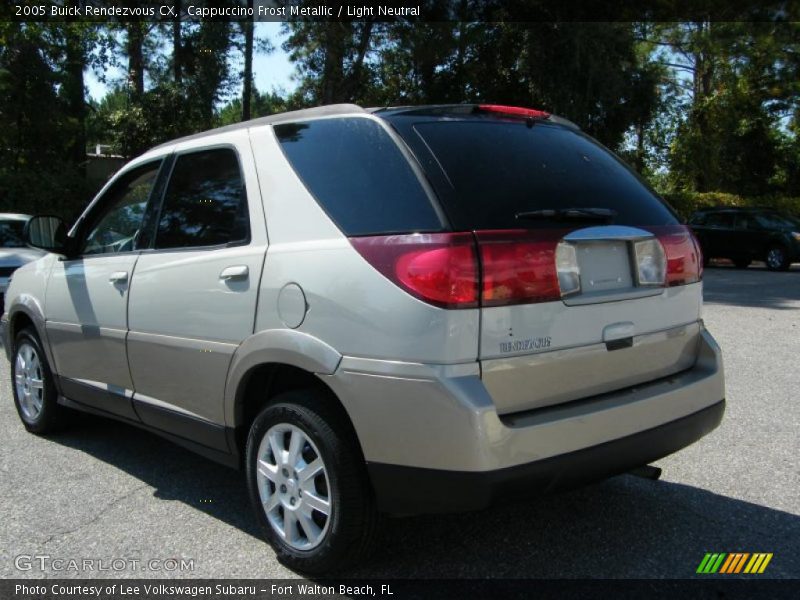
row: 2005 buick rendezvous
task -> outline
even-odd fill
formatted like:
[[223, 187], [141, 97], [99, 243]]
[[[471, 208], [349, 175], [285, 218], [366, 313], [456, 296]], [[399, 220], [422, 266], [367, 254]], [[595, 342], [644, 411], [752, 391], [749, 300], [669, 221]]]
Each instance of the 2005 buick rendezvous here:
[[16, 405], [26, 429], [42, 434], [62, 424], [67, 407], [105, 414], [144, 427], [223, 463], [244, 468], [259, 522], [282, 561], [307, 573], [327, 572], [363, 557], [374, 537], [378, 514], [471, 510], [512, 495], [547, 491], [624, 472], [685, 447], [718, 426], [725, 407], [720, 351], [700, 319], [702, 262], [694, 237], [661, 200], [615, 157], [568, 122], [540, 111], [493, 105], [430, 106], [366, 110], [354, 105], [338, 105], [263, 118], [169, 142], [134, 160], [106, 185], [69, 232], [56, 217], [36, 217], [28, 224], [28, 243], [53, 252], [14, 273], [3, 321]]

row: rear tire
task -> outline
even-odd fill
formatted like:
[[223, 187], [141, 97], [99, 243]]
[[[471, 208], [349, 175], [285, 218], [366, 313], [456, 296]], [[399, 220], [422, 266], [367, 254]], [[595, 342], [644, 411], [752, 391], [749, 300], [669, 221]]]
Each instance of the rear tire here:
[[774, 271], [785, 271], [789, 269], [790, 263], [786, 249], [781, 246], [773, 246], [768, 251], [765, 260], [768, 269]]
[[15, 405], [19, 416], [27, 431], [38, 434], [47, 434], [63, 428], [68, 422], [71, 415], [69, 409], [58, 404], [57, 399], [58, 395], [51, 370], [37, 333], [31, 326], [21, 330], [15, 337], [13, 358], [11, 362], [11, 384]]
[[318, 575], [340, 570], [355, 564], [369, 553], [374, 545], [378, 523], [378, 515], [364, 460], [349, 421], [331, 404], [332, 398], [316, 390], [297, 390], [281, 394], [254, 419], [247, 441], [246, 462], [248, 489], [252, 505], [267, 540], [275, 551], [279, 561], [291, 569], [307, 574]]

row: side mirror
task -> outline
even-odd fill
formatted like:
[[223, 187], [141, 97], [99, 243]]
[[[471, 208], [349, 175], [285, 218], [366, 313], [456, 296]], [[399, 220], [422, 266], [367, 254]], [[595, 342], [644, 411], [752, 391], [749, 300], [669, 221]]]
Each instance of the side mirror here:
[[67, 226], [64, 220], [59, 217], [51, 215], [39, 215], [31, 218], [26, 224], [24, 231], [24, 238], [27, 244], [32, 247], [59, 254], [68, 254], [68, 247]]

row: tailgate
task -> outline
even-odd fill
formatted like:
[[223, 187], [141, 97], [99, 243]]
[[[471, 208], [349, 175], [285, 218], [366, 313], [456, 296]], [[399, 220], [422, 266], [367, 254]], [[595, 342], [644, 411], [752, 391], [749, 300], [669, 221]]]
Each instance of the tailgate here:
[[[637, 260], [634, 245], [644, 239], [653, 239], [652, 233], [632, 228], [594, 227], [578, 230], [565, 236], [562, 242], [571, 245], [569, 254], [576, 263], [573, 270], [580, 281], [577, 291], [556, 301], [482, 308], [480, 355], [483, 380], [500, 414], [534, 409], [588, 397], [657, 379], [690, 368], [695, 363], [701, 326], [699, 322], [702, 299], [701, 284], [647, 287], [637, 283]], [[670, 256], [669, 237], [659, 236]]]
[[[387, 117], [413, 151], [433, 187], [454, 232], [473, 232], [478, 262], [481, 315], [479, 353], [483, 380], [500, 414], [527, 410], [589, 397], [662, 377], [691, 367], [696, 361], [702, 292], [701, 260], [691, 233], [678, 222], [677, 216], [626, 164], [582, 132], [540, 112], [500, 105], [399, 111]], [[470, 280], [470, 271], [459, 264], [446, 271], [459, 286]]]
[[634, 336], [627, 342], [616, 347], [605, 343], [596, 343], [574, 348], [548, 351], [512, 357], [482, 360], [482, 374], [484, 383], [500, 414], [504, 414], [539, 408], [609, 392], [667, 376], [692, 367], [696, 361], [700, 331], [699, 322], [662, 331]]

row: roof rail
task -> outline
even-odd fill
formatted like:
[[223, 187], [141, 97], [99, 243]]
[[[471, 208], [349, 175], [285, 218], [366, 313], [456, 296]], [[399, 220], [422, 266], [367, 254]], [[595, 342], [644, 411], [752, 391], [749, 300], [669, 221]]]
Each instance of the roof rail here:
[[340, 115], [367, 112], [361, 107], [354, 104], [333, 104], [282, 113], [278, 113], [204, 131], [168, 141], [154, 147], [153, 150], [183, 142], [222, 133], [264, 125], [285, 122], [289, 122], [333, 115]]

